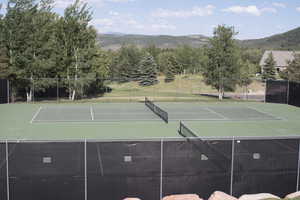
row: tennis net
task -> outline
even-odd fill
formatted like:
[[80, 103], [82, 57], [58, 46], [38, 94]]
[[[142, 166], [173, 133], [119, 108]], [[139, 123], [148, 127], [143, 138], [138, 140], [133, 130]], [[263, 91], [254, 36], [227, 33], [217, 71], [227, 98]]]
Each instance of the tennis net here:
[[188, 141], [194, 145], [200, 152], [207, 153], [212, 152], [217, 155], [222, 157], [228, 160], [232, 160], [230, 159], [232, 158], [224, 153], [213, 144], [214, 142], [215, 141], [209, 142], [211, 141], [204, 140], [201, 138], [190, 129], [182, 122], [180, 122], [180, 126], [178, 131], [181, 136], [187, 138], [187, 142]]
[[180, 122], [180, 124], [179, 131], [178, 131], [181, 136], [188, 138], [198, 138], [198, 136], [191, 130], [182, 122]]
[[145, 98], [145, 105], [152, 111], [157, 115], [164, 121], [167, 123], [168, 123], [168, 113], [159, 107], [157, 106], [151, 101], [146, 97]]

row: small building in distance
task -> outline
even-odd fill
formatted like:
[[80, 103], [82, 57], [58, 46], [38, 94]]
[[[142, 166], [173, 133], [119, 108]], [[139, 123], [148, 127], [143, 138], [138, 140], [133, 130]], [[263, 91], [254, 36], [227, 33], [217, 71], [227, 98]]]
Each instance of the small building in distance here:
[[287, 67], [289, 62], [294, 60], [295, 58], [295, 54], [300, 54], [300, 51], [265, 51], [265, 52], [260, 62], [260, 65], [263, 73], [263, 71], [265, 63], [270, 53], [272, 52], [274, 59], [276, 63], [276, 65], [275, 67], [277, 72], [279, 72], [285, 70]]

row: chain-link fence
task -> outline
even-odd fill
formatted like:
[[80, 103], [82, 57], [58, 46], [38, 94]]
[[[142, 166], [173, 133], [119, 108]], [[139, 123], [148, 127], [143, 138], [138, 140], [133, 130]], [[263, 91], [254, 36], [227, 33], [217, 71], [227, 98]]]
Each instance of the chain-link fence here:
[[278, 103], [287, 104], [300, 107], [300, 84], [299, 82], [287, 81], [267, 80], [266, 93], [266, 102], [273, 103]]
[[[123, 82], [125, 80], [91, 79], [83, 78], [73, 79], [60, 79], [46, 78], [32, 79], [14, 80], [10, 81], [10, 98], [12, 102], [21, 101], [26, 102], [57, 102], [80, 101], [106, 101], [110, 102], [117, 101], [143, 101], [145, 96], [158, 101], [173, 101], [177, 100], [184, 101], [210, 101], [218, 98], [218, 91], [205, 83], [202, 76], [196, 75], [178, 75], [173, 82], [165, 82], [163, 77], [158, 77], [158, 83], [150, 86], [141, 86], [138, 81]], [[237, 86], [231, 90], [225, 92], [224, 98], [229, 99], [243, 100], [264, 101], [265, 91], [265, 83], [259, 80], [253, 80], [251, 84], [247, 86]]]

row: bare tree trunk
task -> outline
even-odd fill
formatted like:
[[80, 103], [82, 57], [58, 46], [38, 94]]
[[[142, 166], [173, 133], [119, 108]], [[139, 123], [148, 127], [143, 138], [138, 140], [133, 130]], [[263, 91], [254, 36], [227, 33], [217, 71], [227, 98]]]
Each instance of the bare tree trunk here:
[[77, 56], [78, 50], [74, 48], [75, 60], [75, 81], [73, 90], [72, 95], [72, 101], [74, 101], [76, 96], [77, 81], [78, 77], [77, 75], [78, 69], [78, 54]]
[[221, 88], [218, 90], [219, 94], [219, 100], [223, 100], [224, 93], [223, 88]]
[[32, 74], [30, 79], [32, 84], [31, 86], [30, 84], [29, 91], [26, 92], [27, 102], [32, 102], [33, 89], [34, 85], [33, 87], [33, 81]]

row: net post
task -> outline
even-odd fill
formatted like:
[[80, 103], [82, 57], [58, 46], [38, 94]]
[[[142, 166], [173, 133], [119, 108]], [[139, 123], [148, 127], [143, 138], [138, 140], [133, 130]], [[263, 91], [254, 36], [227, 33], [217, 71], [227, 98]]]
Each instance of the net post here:
[[164, 142], [162, 138], [161, 140], [161, 154], [160, 169], [160, 199], [163, 199], [163, 144]]
[[297, 173], [297, 180], [296, 187], [296, 191], [299, 191], [299, 180], [300, 170], [299, 172], [300, 168], [300, 140], [298, 140], [298, 158]]
[[87, 200], [87, 141], [85, 138], [84, 143], [84, 173], [85, 179], [84, 177], [85, 183], [84, 181], [85, 193], [85, 200]]
[[235, 137], [233, 137], [232, 140], [232, 148], [231, 163], [231, 171], [230, 186], [230, 194], [232, 197], [233, 193], [233, 181], [234, 165], [234, 159], [235, 143]]
[[8, 153], [9, 155], [8, 148], [8, 141], [7, 139], [5, 145], [6, 143], [6, 184], [7, 188], [6, 186], [7, 192], [7, 200], [10, 200], [10, 195], [9, 190], [10, 192], [9, 181], [9, 171], [8, 166], [9, 168], [8, 159]]

